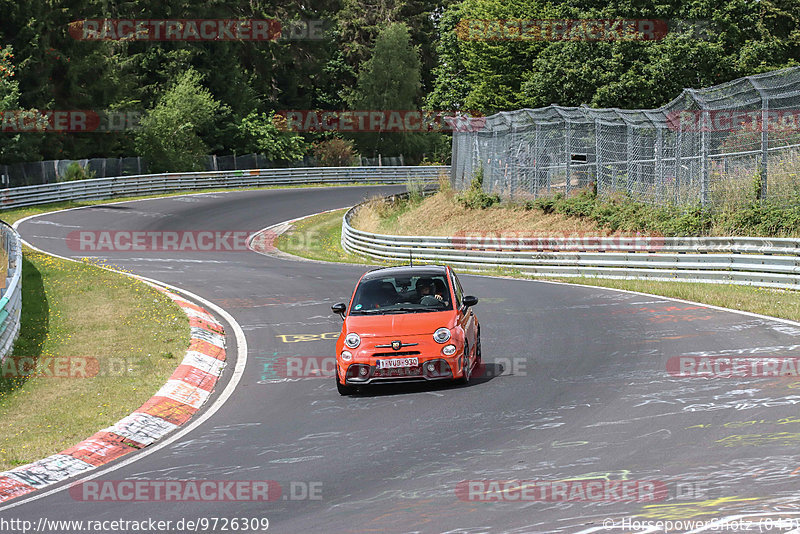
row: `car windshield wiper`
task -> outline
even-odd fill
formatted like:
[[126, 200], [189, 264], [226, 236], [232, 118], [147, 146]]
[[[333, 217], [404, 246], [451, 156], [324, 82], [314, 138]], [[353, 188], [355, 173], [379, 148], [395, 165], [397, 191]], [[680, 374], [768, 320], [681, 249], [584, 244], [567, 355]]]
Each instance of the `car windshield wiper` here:
[[405, 313], [428, 312], [443, 311], [437, 308], [416, 308], [403, 307], [399, 308], [383, 308], [377, 309], [355, 310], [350, 315], [373, 314], [390, 314]]
[[402, 313], [413, 312], [411, 313], [420, 312], [426, 312], [437, 311], [439, 310], [428, 308], [413, 308], [404, 307], [400, 308], [396, 308], [388, 309], [384, 310], [385, 313]]

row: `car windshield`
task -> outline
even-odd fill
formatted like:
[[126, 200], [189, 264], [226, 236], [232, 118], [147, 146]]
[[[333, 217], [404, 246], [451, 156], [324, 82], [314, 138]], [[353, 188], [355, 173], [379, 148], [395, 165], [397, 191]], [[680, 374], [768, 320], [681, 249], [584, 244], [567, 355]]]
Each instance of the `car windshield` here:
[[421, 276], [389, 276], [365, 280], [359, 285], [352, 303], [350, 311], [351, 315], [385, 314], [400, 313], [417, 313], [452, 310], [450, 291], [444, 275], [423, 275]]

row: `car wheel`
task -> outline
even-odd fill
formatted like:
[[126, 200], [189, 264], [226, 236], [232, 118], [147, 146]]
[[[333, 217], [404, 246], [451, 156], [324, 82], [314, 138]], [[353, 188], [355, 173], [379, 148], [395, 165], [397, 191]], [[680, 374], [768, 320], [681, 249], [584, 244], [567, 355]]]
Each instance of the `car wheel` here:
[[462, 360], [462, 376], [455, 381], [461, 385], [468, 385], [470, 378], [471, 367], [469, 363], [469, 348], [470, 347], [466, 346]]
[[475, 363], [476, 367], [482, 363], [482, 357], [481, 344], [480, 331], [478, 331], [478, 333], [476, 343], [476, 361]]
[[338, 393], [343, 396], [352, 395], [355, 391], [355, 387], [351, 386], [344, 385], [340, 383], [338, 372], [338, 367], [337, 365], [336, 375], [335, 377], [336, 381], [336, 385]]

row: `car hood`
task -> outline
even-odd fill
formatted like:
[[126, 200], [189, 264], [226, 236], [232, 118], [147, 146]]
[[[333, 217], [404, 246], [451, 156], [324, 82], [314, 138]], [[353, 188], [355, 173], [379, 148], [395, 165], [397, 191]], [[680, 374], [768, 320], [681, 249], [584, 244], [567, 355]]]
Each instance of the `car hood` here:
[[348, 316], [346, 320], [346, 332], [357, 332], [361, 337], [372, 337], [401, 336], [425, 334], [432, 334], [437, 328], [444, 327], [453, 328], [455, 321], [455, 315], [453, 311], [411, 313], [363, 316]]

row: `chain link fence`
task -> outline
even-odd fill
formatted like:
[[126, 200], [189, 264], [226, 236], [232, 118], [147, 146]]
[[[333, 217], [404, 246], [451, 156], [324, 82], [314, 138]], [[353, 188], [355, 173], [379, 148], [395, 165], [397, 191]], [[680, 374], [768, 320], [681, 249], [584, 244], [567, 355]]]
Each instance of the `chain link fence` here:
[[650, 110], [594, 109], [587, 107], [550, 107], [498, 113], [485, 118], [453, 117], [453, 146], [451, 180], [456, 189], [467, 188], [478, 171], [483, 173], [483, 190], [509, 198], [524, 199], [569, 192], [595, 184], [599, 196], [622, 194], [650, 204], [724, 204], [757, 197], [778, 200], [796, 199], [800, 188], [800, 66], [739, 79], [701, 90], [685, 89], [680, 96], [661, 108]]

